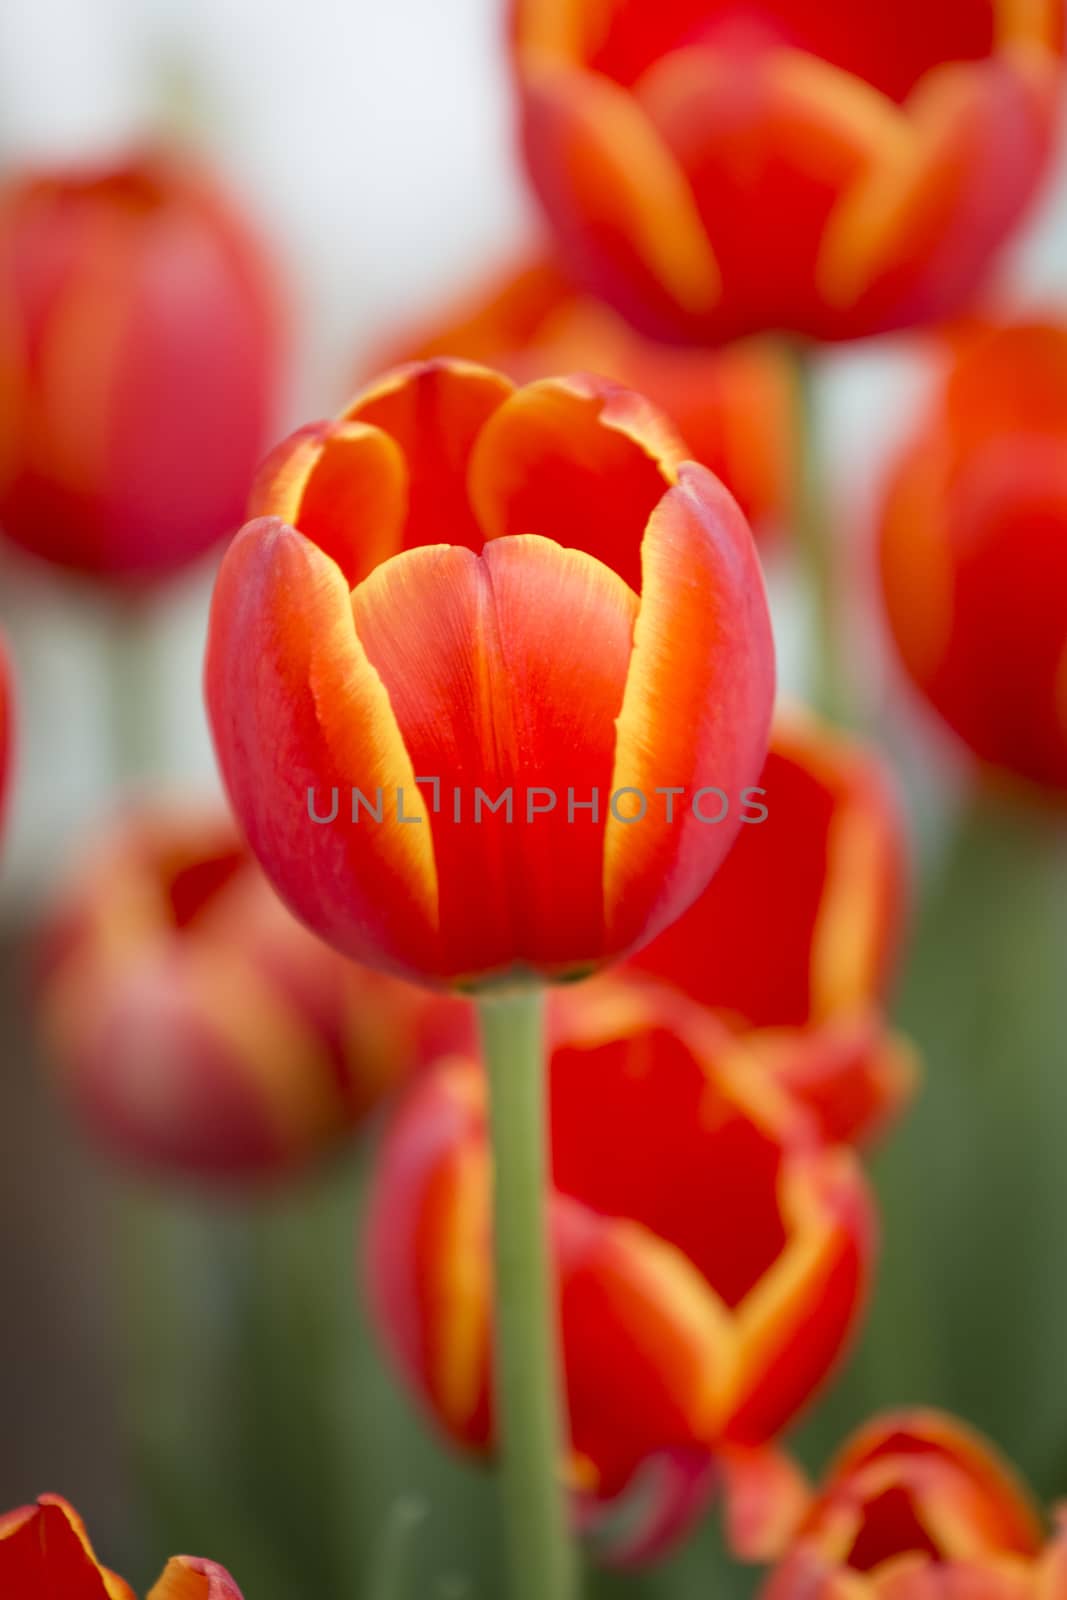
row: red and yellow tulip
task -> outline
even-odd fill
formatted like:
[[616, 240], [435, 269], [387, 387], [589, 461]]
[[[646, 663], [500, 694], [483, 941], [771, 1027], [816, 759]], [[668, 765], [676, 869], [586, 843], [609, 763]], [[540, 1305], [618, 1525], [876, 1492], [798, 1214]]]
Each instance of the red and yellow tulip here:
[[[0, 1515], [0, 1593], [8, 1600], [135, 1600], [132, 1589], [121, 1579], [98, 1563], [82, 1522], [72, 1507], [58, 1495], [44, 1495], [34, 1504]], [[216, 1563], [189, 1556], [173, 1557], [147, 1596], [147, 1600], [242, 1600], [241, 1592], [229, 1573]]]
[[888, 623], [906, 670], [928, 701], [983, 765], [1062, 794], [1067, 791], [1067, 413], [1067, 327], [1036, 323], [974, 328], [958, 342], [948, 379], [928, 418], [896, 469], [882, 520], [880, 547], [881, 579]]
[[634, 957], [628, 970], [668, 982], [720, 1016], [784, 1085], [813, 1109], [830, 1139], [863, 1139], [878, 1131], [910, 1096], [916, 1072], [911, 1048], [886, 1030], [880, 1011], [900, 937], [906, 880], [904, 825], [895, 789], [881, 760], [873, 751], [797, 709], [779, 711], [758, 792], [763, 818], [743, 824], [737, 841], [715, 878], [686, 914]]
[[343, 961], [299, 926], [279, 904], [224, 813], [155, 803], [125, 815], [85, 852], [77, 872], [62, 885], [40, 939], [38, 1005], [41, 1027], [65, 1095], [89, 1131], [112, 1153], [150, 1168], [179, 1175], [238, 1180], [287, 1171], [306, 1163], [352, 1131], [386, 1092], [422, 1057], [467, 1037], [463, 1003], [433, 1000], [410, 985]]
[[986, 1600], [1028, 1600], [1067, 1593], [1062, 1538], [1045, 1546], [1042, 1521], [1026, 1490], [983, 1439], [954, 1418], [936, 1411], [912, 1410], [882, 1415], [861, 1428], [844, 1447], [801, 1525], [792, 1546], [764, 1588], [762, 1600], [877, 1600], [946, 1600], [959, 1595], [980, 1595]]
[[945, 0], [933, 9], [921, 0], [862, 6], [851, 0], [606, 0], [512, 0], [514, 53], [527, 166], [569, 271], [650, 336], [703, 344], [774, 328], [830, 339], [857, 337], [944, 317], [969, 299], [1036, 189], [1052, 149], [1065, 30], [1061, 0]]
[[[338, 420], [302, 429], [269, 457], [252, 498], [254, 517], [229, 548], [215, 591], [207, 652], [207, 697], [217, 751], [235, 810], [266, 873], [293, 910], [345, 955], [432, 982], [474, 987], [527, 975], [558, 980], [587, 973], [668, 925], [707, 883], [739, 827], [743, 793], [763, 764], [773, 691], [773, 650], [763, 587], [749, 529], [731, 496], [707, 470], [687, 460], [664, 417], [639, 396], [597, 378], [554, 378], [519, 388], [487, 367], [440, 361], [395, 370], [359, 396]], [[701, 820], [698, 792], [712, 784], [732, 797], [731, 817], [718, 827]]]
[[784, 348], [774, 340], [746, 340], [715, 351], [672, 346], [642, 337], [606, 304], [576, 289], [556, 260], [546, 253], [524, 260], [449, 307], [392, 347], [389, 361], [457, 356], [498, 367], [517, 382], [528, 382], [560, 372], [584, 370], [599, 373], [647, 396], [673, 420], [694, 459], [719, 476], [736, 498], [761, 544], [787, 526], [794, 510], [798, 475], [798, 399], [795, 372]]
[[[773, 1550], [798, 1510], [799, 1482], [774, 1449], [774, 1439], [824, 1381], [847, 1343], [864, 1304], [875, 1245], [871, 1203], [854, 1154], [823, 1142], [812, 1118], [765, 1073], [727, 1029], [680, 996], [610, 978], [555, 994], [550, 1012], [550, 1096], [553, 1178], [549, 1204], [569, 1413], [569, 1479], [587, 1507], [605, 1507], [639, 1486], [651, 1491], [656, 1506], [630, 1553], [649, 1554], [686, 1522], [718, 1479], [730, 1486], [733, 1540], [749, 1556]], [[370, 1287], [383, 1337], [399, 1370], [446, 1432], [458, 1443], [484, 1450], [492, 1442], [490, 1192], [484, 1079], [476, 1060], [455, 1054], [415, 1080], [401, 1100], [382, 1152], [372, 1200], [367, 1253]]]
[[0, 527], [10, 539], [48, 562], [104, 580], [133, 585], [166, 575], [195, 559], [239, 525], [255, 467], [265, 446], [277, 399], [280, 347], [278, 294], [263, 249], [233, 206], [203, 173], [153, 154], [105, 169], [32, 172], [12, 180], [0, 194]]

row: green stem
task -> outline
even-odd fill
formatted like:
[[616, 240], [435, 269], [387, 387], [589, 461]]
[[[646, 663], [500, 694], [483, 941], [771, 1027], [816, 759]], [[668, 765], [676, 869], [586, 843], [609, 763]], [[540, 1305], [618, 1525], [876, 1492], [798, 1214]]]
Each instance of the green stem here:
[[822, 446], [818, 361], [807, 346], [802, 346], [796, 349], [798, 436], [800, 441], [794, 518], [797, 553], [805, 571], [809, 596], [813, 661], [810, 699], [816, 710], [837, 723], [850, 721], [847, 663], [844, 654], [844, 621], [834, 520], [826, 484]]
[[113, 749], [113, 768], [118, 788], [135, 787], [156, 776], [165, 750], [164, 663], [158, 631], [159, 613], [151, 601], [138, 597], [121, 597], [103, 618]]
[[545, 1204], [548, 1187], [546, 1083], [542, 992], [535, 989], [482, 999], [479, 1009], [488, 1078], [494, 1179], [495, 1300], [497, 1417], [501, 1443], [505, 1530], [509, 1554], [512, 1600], [572, 1600], [578, 1593], [577, 1557], [570, 1539], [560, 1473], [562, 1458], [562, 1388], [559, 1369], [557, 1311], [549, 1263]]

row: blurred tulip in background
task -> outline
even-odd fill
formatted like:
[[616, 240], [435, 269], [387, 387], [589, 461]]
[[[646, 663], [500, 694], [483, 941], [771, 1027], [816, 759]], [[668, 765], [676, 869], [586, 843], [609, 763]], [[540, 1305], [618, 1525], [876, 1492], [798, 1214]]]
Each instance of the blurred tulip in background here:
[[135, 587], [168, 575], [198, 558], [239, 525], [255, 466], [266, 445], [280, 399], [283, 328], [275, 270], [241, 211], [206, 172], [177, 157], [148, 152], [111, 166], [42, 169], [11, 176], [0, 194], [0, 525], [9, 539], [49, 563], [108, 582]]
[[980, 1595], [989, 1600], [1018, 1600], [1027, 1595], [1061, 1596], [1065, 1591], [1067, 1569], [1060, 1540], [1046, 1547], [1041, 1517], [1021, 1483], [981, 1437], [949, 1415], [917, 1409], [885, 1414], [867, 1423], [844, 1445], [799, 1530], [794, 1545], [763, 1588], [763, 1600], [826, 1600], [839, 1596], [892, 1595], [902, 1600], [946, 1600], [955, 1595]]
[[[7, 1600], [134, 1600], [133, 1592], [122, 1579], [98, 1564], [79, 1516], [64, 1499], [47, 1494], [31, 1505], [0, 1515], [0, 1591]], [[146, 1600], [242, 1600], [241, 1592], [228, 1572], [216, 1563], [189, 1556], [172, 1557]]]
[[93, 1137], [125, 1162], [174, 1176], [240, 1181], [289, 1172], [334, 1148], [420, 1059], [470, 1035], [463, 1003], [429, 998], [413, 986], [342, 960], [294, 921], [275, 897], [223, 811], [160, 801], [128, 810], [86, 847], [78, 865], [59, 886], [38, 944], [38, 1005], [40, 1025], [65, 1098]]
[[[751, 534], [734, 500], [707, 470], [688, 461], [665, 418], [642, 398], [601, 379], [564, 377], [516, 389], [503, 375], [468, 363], [439, 361], [395, 370], [356, 398], [339, 420], [302, 429], [269, 457], [252, 497], [253, 520], [230, 546], [215, 590], [205, 675], [217, 755], [236, 811], [269, 878], [294, 910], [340, 951], [409, 976], [467, 986], [521, 972], [559, 979], [588, 973], [669, 923], [709, 880], [740, 825], [742, 790], [759, 776], [775, 681], [769, 618]], [[717, 826], [698, 819], [691, 800], [707, 784], [730, 796], [730, 817]], [[353, 788], [379, 810], [349, 814]], [[514, 812], [487, 807], [514, 789]], [[661, 785], [684, 795], [676, 809]]]
[[[852, 1152], [823, 1142], [815, 1121], [720, 1024], [681, 997], [608, 978], [554, 996], [549, 1015], [553, 1190], [550, 1207], [570, 1416], [570, 1479], [580, 1504], [599, 1517], [634, 1490], [642, 1510], [616, 1554], [650, 1556], [684, 1531], [719, 1481], [727, 1486], [733, 1541], [740, 1553], [757, 1559], [777, 1550], [799, 1509], [801, 1486], [773, 1442], [831, 1372], [862, 1312], [875, 1251], [874, 1224], [864, 1180]], [[483, 1450], [491, 1443], [489, 1185], [484, 1081], [476, 1060], [454, 1054], [414, 1082], [395, 1112], [374, 1179], [367, 1247], [369, 1281], [381, 1332], [395, 1363], [445, 1431], [460, 1444]]]
[[860, 7], [848, 0], [671, 0], [653, 7], [627, 0], [513, 0], [513, 47], [527, 167], [569, 270], [650, 335], [700, 344], [774, 328], [831, 340], [858, 337], [944, 317], [971, 298], [1032, 195], [1051, 155], [1061, 84], [1063, 16], [1059, 0], [953, 0], [933, 11], [918, 0], [887, 7]]
[[687, 913], [631, 960], [630, 970], [670, 983], [704, 1006], [714, 1009], [791, 1091], [806, 1100], [830, 1138], [870, 1139], [908, 1102], [914, 1085], [915, 1061], [910, 1045], [889, 1030], [883, 1017], [888, 985], [901, 940], [906, 888], [907, 849], [903, 812], [888, 769], [875, 751], [796, 707], [778, 711], [759, 787], [766, 818], [744, 827], [719, 873]]
[[932, 409], [896, 466], [882, 517], [880, 548], [881, 581], [888, 623], [904, 666], [924, 697], [985, 766], [1061, 794], [1067, 793], [1067, 326], [1033, 323], [970, 327], [955, 342], [950, 371]]

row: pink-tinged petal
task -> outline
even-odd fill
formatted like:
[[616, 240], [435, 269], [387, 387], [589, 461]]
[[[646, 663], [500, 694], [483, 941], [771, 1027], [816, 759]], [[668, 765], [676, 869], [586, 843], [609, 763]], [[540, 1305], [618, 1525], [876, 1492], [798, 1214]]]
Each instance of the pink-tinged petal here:
[[772, 1444], [753, 1449], [726, 1446], [718, 1453], [724, 1491], [727, 1541], [731, 1552], [741, 1561], [765, 1563], [780, 1557], [793, 1536], [811, 1501], [811, 1488], [801, 1468], [785, 1451]]
[[[648, 813], [641, 823], [609, 817], [604, 852], [604, 899], [610, 944], [617, 948], [654, 936], [690, 905], [725, 857], [740, 827], [742, 789], [757, 782], [766, 752], [774, 690], [774, 654], [761, 577], [749, 529], [731, 495], [704, 469], [690, 463], [679, 468], [679, 481], [653, 513], [642, 549], [643, 583], [630, 669], [620, 715], [612, 790], [635, 789], [648, 799]], [[727, 813], [721, 822], [710, 821], [723, 809], [719, 796], [697, 798], [701, 789], [719, 789], [727, 795]], [[667, 787], [682, 788], [683, 794], [671, 800], [655, 791]]]
[[227, 1570], [216, 1563], [189, 1556], [177, 1556], [170, 1560], [161, 1576], [149, 1593], [146, 1600], [244, 1600], [241, 1591]]

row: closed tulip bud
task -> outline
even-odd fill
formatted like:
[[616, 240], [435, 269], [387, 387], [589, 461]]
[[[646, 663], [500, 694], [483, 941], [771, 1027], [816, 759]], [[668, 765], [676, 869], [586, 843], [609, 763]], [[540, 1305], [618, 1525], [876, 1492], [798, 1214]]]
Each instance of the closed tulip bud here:
[[147, 155], [110, 168], [38, 171], [11, 180], [0, 194], [0, 528], [18, 545], [55, 565], [111, 583], [137, 587], [184, 567], [237, 527], [278, 400], [281, 317], [273, 273], [262, 246], [232, 204], [204, 174], [164, 156]]
[[911, 1047], [885, 1030], [881, 1009], [900, 938], [906, 879], [904, 826], [896, 791], [876, 753], [800, 711], [788, 710], [778, 713], [763, 774], [746, 799], [746, 824], [720, 871], [687, 913], [631, 960], [630, 970], [670, 983], [726, 1020], [785, 1086], [815, 1111], [828, 1138], [864, 1139], [881, 1130], [910, 1097], [916, 1074]]
[[275, 898], [225, 815], [178, 807], [148, 806], [123, 818], [87, 852], [77, 872], [62, 886], [42, 934], [37, 1001], [42, 1031], [66, 1097], [90, 1132], [112, 1153], [149, 1169], [182, 1176], [240, 1180], [289, 1171], [327, 1150], [355, 1127], [421, 1055], [467, 1037], [462, 1005], [424, 1022], [425, 996], [406, 984], [344, 962], [296, 923]]
[[[71, 1506], [57, 1495], [44, 1495], [34, 1504], [0, 1515], [0, 1593], [10, 1600], [136, 1600], [130, 1586], [98, 1563], [81, 1520]], [[173, 1557], [145, 1600], [242, 1600], [241, 1592], [228, 1572], [218, 1564], [187, 1556]]]
[[[579, 977], [623, 953], [674, 919], [714, 873], [741, 821], [737, 796], [760, 772], [773, 694], [773, 651], [765, 598], [751, 536], [734, 500], [707, 470], [687, 460], [666, 421], [642, 398], [605, 381], [582, 377], [547, 380], [518, 389], [490, 369], [442, 360], [397, 370], [359, 396], [339, 420], [303, 429], [269, 457], [252, 498], [252, 520], [229, 548], [215, 591], [207, 652], [207, 697], [217, 751], [234, 807], [265, 872], [294, 912], [344, 954], [430, 983], [476, 988], [498, 982]], [[725, 826], [709, 826], [699, 813], [699, 795], [714, 783], [736, 800]]]
[[567, 371], [593, 371], [644, 394], [673, 420], [693, 457], [717, 475], [736, 498], [762, 545], [789, 524], [795, 503], [798, 471], [798, 401], [794, 368], [784, 348], [775, 340], [746, 340], [718, 350], [687, 349], [644, 338], [606, 304], [578, 290], [547, 253], [522, 262], [442, 312], [390, 350], [389, 361], [458, 356], [495, 366], [520, 383]]
[[1061, 0], [948, 0], [934, 8], [915, 0], [880, 7], [841, 0], [671, 0], [652, 6], [629, 0], [512, 0], [514, 56], [527, 167], [569, 271], [650, 336], [707, 344], [750, 332], [777, 328], [826, 339], [852, 338], [944, 317], [971, 296], [1035, 190], [1053, 147], [1064, 33]]
[[[569, 1417], [568, 1476], [586, 1513], [599, 1518], [638, 1488], [656, 1501], [629, 1556], [652, 1554], [684, 1529], [719, 1478], [731, 1487], [731, 1533], [746, 1554], [766, 1553], [797, 1511], [798, 1479], [781, 1461], [773, 1442], [828, 1376], [853, 1332], [864, 1304], [875, 1246], [871, 1202], [853, 1154], [822, 1142], [808, 1116], [748, 1059], [741, 1044], [697, 1008], [667, 993], [609, 978], [555, 995], [550, 1012], [549, 1086], [553, 1165], [549, 1208]], [[372, 1195], [367, 1251], [370, 1289], [382, 1336], [404, 1377], [452, 1440], [481, 1451], [493, 1445], [489, 1160], [483, 1075], [476, 1061], [456, 1054], [412, 1081], [387, 1135]]]
[[894, 1600], [946, 1600], [962, 1594], [982, 1595], [987, 1600], [1021, 1600], [1030, 1594], [1063, 1595], [1062, 1571], [1051, 1585], [1038, 1580], [1063, 1564], [1058, 1546], [1043, 1553], [1042, 1523], [1026, 1491], [986, 1442], [952, 1417], [933, 1411], [916, 1410], [882, 1415], [865, 1426], [847, 1443], [801, 1524], [791, 1548], [764, 1587], [763, 1600], [837, 1600], [841, 1597], [892, 1596]]
[[1034, 324], [973, 329], [958, 344], [948, 377], [930, 415], [896, 467], [882, 520], [880, 546], [881, 581], [889, 627], [906, 670], [926, 700], [986, 768], [1067, 795], [1067, 397], [1067, 327]]

